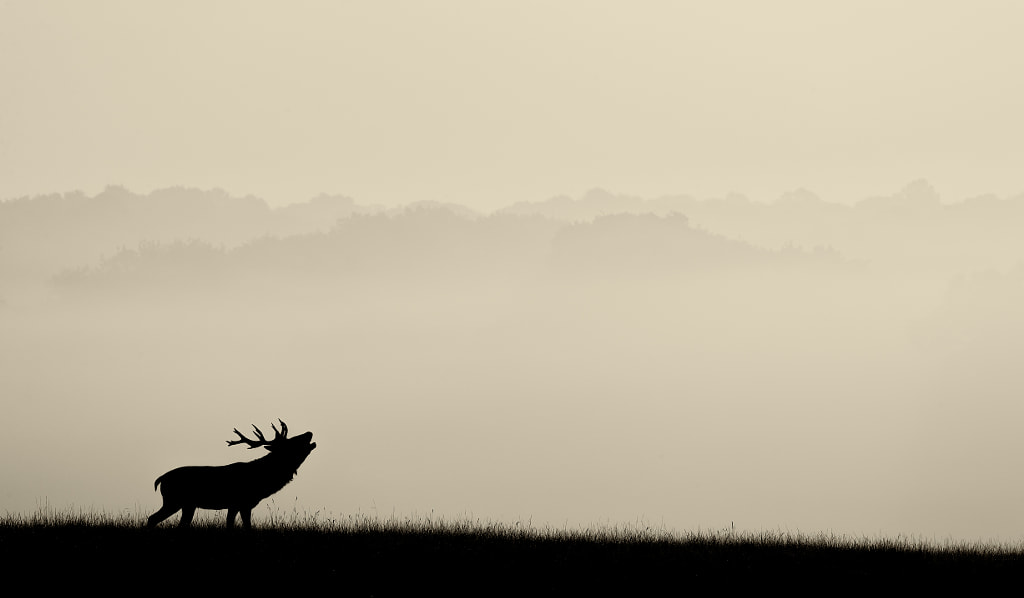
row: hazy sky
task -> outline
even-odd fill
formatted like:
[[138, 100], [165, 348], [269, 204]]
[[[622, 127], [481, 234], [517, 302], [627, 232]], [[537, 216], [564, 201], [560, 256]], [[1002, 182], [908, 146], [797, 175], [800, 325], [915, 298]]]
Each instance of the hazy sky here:
[[[6, 204], [0, 219], [0, 396], [14, 429], [0, 437], [0, 465], [0, 509], [27, 512], [42, 502], [153, 512], [159, 499], [151, 480], [173, 467], [252, 458], [224, 446], [232, 428], [284, 419], [297, 432], [313, 430], [319, 448], [278, 502], [343, 513], [464, 515], [544, 524], [650, 521], [678, 529], [775, 529], [986, 538], [1024, 536], [1024, 478], [1005, 474], [1021, 468], [1024, 387], [1017, 358], [1024, 350], [1023, 202], [977, 202], [934, 219], [922, 184], [906, 211], [692, 206], [686, 219], [618, 216], [572, 227], [531, 219], [461, 220], [428, 209], [339, 222], [331, 207], [271, 214], [212, 193], [169, 193], [153, 203], [116, 191], [108, 201]], [[0, 0], [0, 199], [122, 185], [139, 195], [175, 185], [257, 195], [278, 206], [329, 193], [389, 206], [427, 200], [458, 202], [481, 211], [597, 188], [647, 197], [688, 193], [704, 199], [737, 191], [764, 202], [802, 186], [833, 202], [892, 194], [916, 179], [928, 179], [948, 203], [985, 193], [1024, 194], [1024, 2], [852, 1], [673, 2], [574, 0], [356, 2]]]
[[676, 193], [710, 196], [737, 191], [765, 201], [801, 186], [837, 202], [891, 192], [914, 178], [929, 178], [949, 201], [988, 192], [1004, 195], [1024, 191], [1021, 173], [1024, 93], [1024, 5], [1018, 2], [868, 1], [835, 2], [778, 0], [771, 2], [434, 1], [430, 2], [98, 1], [0, 0], [0, 199], [78, 189], [90, 194], [120, 183], [139, 193], [174, 185], [223, 188], [234, 195], [257, 194], [276, 204], [303, 201], [321, 192], [348, 194], [362, 202], [395, 204], [424, 199], [456, 201], [482, 210], [600, 187], [647, 196]]

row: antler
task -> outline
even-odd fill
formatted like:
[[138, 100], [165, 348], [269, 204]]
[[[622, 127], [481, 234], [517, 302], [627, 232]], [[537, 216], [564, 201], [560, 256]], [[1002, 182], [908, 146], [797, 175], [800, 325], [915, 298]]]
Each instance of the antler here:
[[279, 439], [285, 439], [288, 433], [287, 426], [279, 417], [279, 422], [281, 425], [281, 431], [279, 432], [272, 422], [272, 427], [275, 432], [275, 440]]
[[244, 443], [249, 445], [248, 448], [251, 449], [261, 446], [269, 445], [271, 442], [266, 440], [262, 432], [253, 423], [253, 427], [258, 440], [253, 440], [249, 439], [236, 429], [233, 432], [239, 436], [239, 440], [230, 440], [226, 442], [230, 446]]
[[272, 422], [272, 427], [275, 433], [274, 439], [270, 441], [266, 440], [260, 429], [255, 424], [251, 425], [258, 440], [251, 440], [245, 436], [235, 428], [233, 431], [240, 438], [237, 440], [230, 440], [226, 442], [230, 446], [240, 444], [247, 444], [249, 449], [256, 448], [260, 446], [268, 446], [280, 440], [284, 440], [287, 436], [287, 426], [280, 418], [281, 429], [280, 432]]

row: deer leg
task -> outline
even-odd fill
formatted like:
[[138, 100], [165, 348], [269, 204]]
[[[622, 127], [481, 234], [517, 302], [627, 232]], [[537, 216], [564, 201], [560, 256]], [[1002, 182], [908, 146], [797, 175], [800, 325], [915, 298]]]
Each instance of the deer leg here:
[[184, 528], [190, 527], [196, 508], [191, 506], [189, 507], [182, 507], [182, 513], [181, 518], [179, 523], [179, 527]]
[[251, 509], [247, 508], [241, 510], [241, 514], [243, 526], [245, 530], [251, 530]]
[[169, 505], [165, 503], [159, 510], [148, 518], [147, 524], [147, 528], [152, 528], [172, 515], [178, 510], [178, 507]]
[[227, 514], [226, 526], [229, 530], [234, 527], [236, 517], [238, 513], [238, 509], [228, 509]]

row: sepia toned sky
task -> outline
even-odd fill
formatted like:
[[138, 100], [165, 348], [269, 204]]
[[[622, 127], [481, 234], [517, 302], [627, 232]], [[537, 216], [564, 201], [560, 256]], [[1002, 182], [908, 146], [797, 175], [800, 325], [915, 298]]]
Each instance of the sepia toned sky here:
[[[1024, 352], [1024, 116], [1024, 3], [990, 1], [510, 2], [0, 1], [0, 200], [79, 190], [83, 194], [0, 202], [0, 404], [12, 425], [0, 440], [1, 511], [26, 513], [51, 506], [152, 514], [161, 500], [151, 481], [172, 468], [253, 458], [224, 444], [233, 429], [285, 420], [296, 434], [310, 429], [319, 445], [294, 482], [258, 510], [369, 516], [465, 518], [560, 528], [645, 522], [674, 529], [787, 530], [968, 540], [1024, 537], [1022, 460], [1020, 355]], [[856, 208], [820, 205], [801, 192], [775, 204], [704, 200], [737, 192], [764, 203], [801, 188], [841, 204], [874, 197]], [[435, 205], [380, 211], [425, 200], [457, 202], [480, 212], [536, 201], [481, 219]], [[308, 203], [321, 192], [350, 196]], [[583, 200], [541, 202], [559, 194]]]
[[600, 187], [646, 196], [685, 193], [706, 197], [737, 191], [766, 202], [802, 186], [829, 200], [847, 202], [892, 191], [917, 178], [928, 178], [949, 202], [984, 193], [1004, 195], [1022, 192], [1024, 73], [1024, 5], [1009, 1], [776, 1], [772, 2], [438, 1], [431, 2], [101, 1], [2, 0], [0, 4], [0, 199], [79, 189], [91, 195], [114, 183], [141, 192], [177, 185], [224, 189], [235, 195], [255, 194], [276, 205], [304, 201], [322, 192], [346, 194], [364, 203], [401, 204], [419, 200], [455, 201], [482, 210]]

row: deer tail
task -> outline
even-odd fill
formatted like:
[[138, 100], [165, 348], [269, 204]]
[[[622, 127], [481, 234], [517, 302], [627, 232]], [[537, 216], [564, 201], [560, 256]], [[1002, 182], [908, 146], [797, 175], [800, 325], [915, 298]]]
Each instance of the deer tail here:
[[162, 475], [156, 479], [154, 483], [154, 491], [158, 490], [158, 486], [159, 486], [164, 476], [165, 475]]

